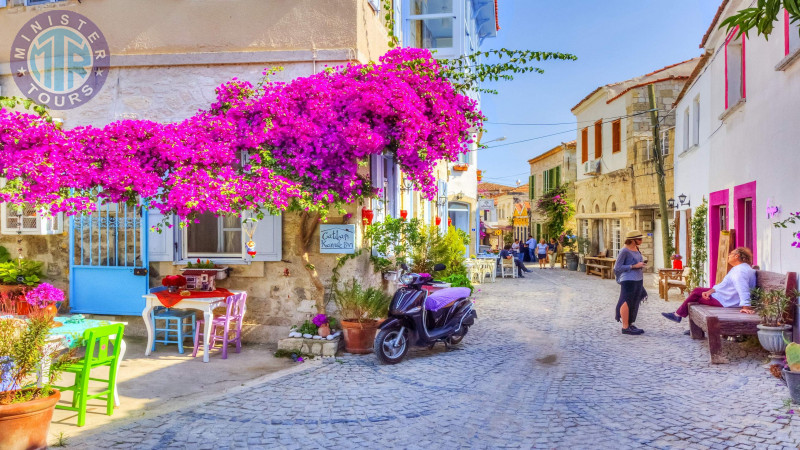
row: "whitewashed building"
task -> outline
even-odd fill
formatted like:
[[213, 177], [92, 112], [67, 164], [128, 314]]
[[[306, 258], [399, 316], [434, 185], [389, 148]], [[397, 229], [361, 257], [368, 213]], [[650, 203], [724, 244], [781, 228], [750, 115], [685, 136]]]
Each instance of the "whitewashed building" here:
[[701, 43], [704, 55], [676, 102], [676, 149], [674, 163], [674, 196], [679, 209], [678, 252], [688, 255], [691, 250], [686, 231], [691, 212], [706, 198], [709, 202], [708, 227], [708, 273], [714, 273], [719, 254], [720, 230], [735, 230], [735, 244], [752, 248], [756, 265], [766, 270], [781, 272], [800, 270], [800, 250], [791, 246], [793, 234], [800, 226], [791, 226], [787, 229], [775, 228], [772, 223], [785, 219], [788, 213], [800, 210], [795, 178], [800, 171], [800, 129], [797, 125], [800, 113], [800, 37], [797, 24], [789, 23], [787, 14], [783, 10], [768, 41], [752, 32], [749, 39], [718, 27], [722, 21], [737, 11], [749, 6], [750, 2], [742, 0], [724, 0]]

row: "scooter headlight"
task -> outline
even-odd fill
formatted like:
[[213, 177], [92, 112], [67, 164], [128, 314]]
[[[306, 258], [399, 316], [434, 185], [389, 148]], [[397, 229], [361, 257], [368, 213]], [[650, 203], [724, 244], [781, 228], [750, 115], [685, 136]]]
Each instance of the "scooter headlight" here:
[[413, 274], [405, 274], [400, 277], [400, 282], [403, 284], [407, 285], [413, 283], [413, 282], [415, 278]]

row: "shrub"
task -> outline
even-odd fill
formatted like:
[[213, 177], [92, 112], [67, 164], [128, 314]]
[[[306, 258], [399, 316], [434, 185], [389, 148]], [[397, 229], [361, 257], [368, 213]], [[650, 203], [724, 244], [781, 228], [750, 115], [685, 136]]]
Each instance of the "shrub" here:
[[334, 301], [341, 316], [342, 320], [346, 320], [362, 322], [387, 316], [391, 297], [379, 289], [372, 287], [364, 289], [357, 279], [353, 278], [349, 283], [345, 282], [343, 288], [334, 287]]

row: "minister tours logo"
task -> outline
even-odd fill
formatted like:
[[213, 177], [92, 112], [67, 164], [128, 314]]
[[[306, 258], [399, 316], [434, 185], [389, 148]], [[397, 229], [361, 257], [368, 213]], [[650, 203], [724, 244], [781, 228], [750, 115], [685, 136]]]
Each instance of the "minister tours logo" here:
[[52, 109], [63, 110], [77, 107], [85, 103], [98, 93], [107, 78], [110, 59], [109, 47], [102, 33], [96, 25], [83, 15], [70, 11], [52, 11], [38, 15], [26, 23], [19, 31], [11, 47], [11, 71], [17, 85], [25, 96]]

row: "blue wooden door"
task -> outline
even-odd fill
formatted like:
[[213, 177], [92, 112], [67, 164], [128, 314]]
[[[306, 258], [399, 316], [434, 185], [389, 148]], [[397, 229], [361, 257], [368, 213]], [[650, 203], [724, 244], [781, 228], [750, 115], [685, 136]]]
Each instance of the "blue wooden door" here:
[[147, 215], [144, 208], [110, 203], [98, 206], [98, 210], [90, 215], [73, 216], [70, 223], [70, 271], [69, 300], [72, 313], [112, 314], [117, 315], [140, 315], [144, 307], [142, 295], [148, 292]]

